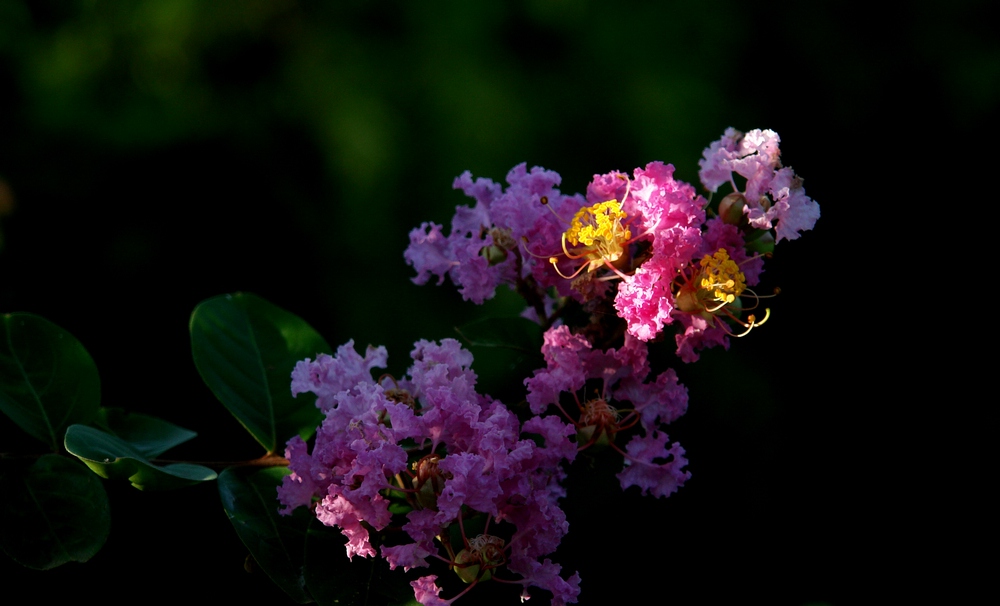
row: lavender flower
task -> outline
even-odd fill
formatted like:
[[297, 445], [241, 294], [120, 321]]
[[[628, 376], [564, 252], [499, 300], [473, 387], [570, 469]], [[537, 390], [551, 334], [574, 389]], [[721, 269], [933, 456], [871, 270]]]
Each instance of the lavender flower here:
[[[618, 476], [623, 489], [634, 485], [657, 496], [669, 496], [691, 475], [683, 469], [687, 462], [682, 448], [676, 444], [666, 447], [667, 438], [662, 429], [685, 412], [688, 404], [687, 390], [678, 382], [673, 370], [666, 370], [650, 382], [646, 382], [649, 371], [646, 345], [637, 339], [626, 337], [624, 346], [618, 349], [595, 350], [585, 338], [571, 333], [567, 327], [561, 326], [547, 330], [542, 349], [547, 365], [525, 381], [532, 412], [539, 414], [554, 406], [575, 428], [580, 448], [609, 447], [624, 455], [625, 467]], [[638, 425], [642, 433], [634, 433], [623, 451], [617, 444], [619, 436]], [[589, 387], [589, 382], [596, 382], [597, 388]]]
[[[774, 131], [754, 129], [744, 134], [729, 127], [721, 138], [704, 151], [699, 174], [701, 181], [709, 191], [716, 192], [720, 184], [729, 183], [738, 196], [742, 212], [746, 214], [750, 225], [758, 229], [775, 229], [776, 241], [797, 239], [802, 231], [811, 230], [820, 215], [819, 205], [806, 196], [801, 179], [789, 168], [782, 168], [780, 160], [779, 137]], [[746, 179], [745, 187], [741, 192], [733, 177], [734, 173]]]
[[468, 171], [455, 179], [454, 188], [460, 189], [477, 202], [474, 207], [457, 206], [449, 235], [445, 238], [438, 224], [426, 223], [410, 233], [410, 244], [403, 256], [418, 272], [413, 281], [418, 284], [426, 283], [432, 275], [437, 276], [439, 285], [447, 274], [464, 298], [479, 304], [495, 295], [495, 288], [503, 283], [516, 288], [518, 281], [534, 276], [544, 288], [555, 287], [568, 294], [570, 288], [557, 280], [558, 276], [550, 272], [547, 261], [552, 252], [558, 249], [559, 238], [564, 229], [550, 210], [574, 213], [584, 202], [581, 196], [562, 196], [556, 187], [560, 182], [559, 174], [537, 167], [527, 170], [524, 163], [513, 168], [507, 175], [508, 188], [504, 190], [490, 179], [473, 179]]
[[[438, 344], [425, 341], [416, 342], [408, 375], [399, 381], [387, 376], [373, 381], [370, 369], [385, 366], [385, 349], [370, 347], [364, 359], [354, 351], [352, 341], [338, 349], [337, 355], [301, 361], [293, 372], [292, 393], [313, 392], [326, 416], [317, 433], [312, 453], [298, 436], [289, 441], [286, 452], [292, 471], [277, 492], [286, 514], [298, 506], [310, 506], [321, 523], [339, 528], [347, 538], [347, 556], [374, 557], [379, 551], [392, 567], [427, 568], [430, 560], [444, 561], [470, 584], [491, 579], [550, 590], [561, 604], [574, 601], [579, 591], [579, 578], [562, 579], [559, 566], [541, 558], [554, 551], [569, 527], [557, 500], [564, 496], [562, 463], [576, 454], [565, 426], [548, 418], [532, 418], [524, 429], [542, 437], [539, 442], [523, 437], [519, 420], [502, 403], [475, 392], [476, 376], [471, 369], [472, 355], [456, 341], [447, 339]], [[393, 519], [389, 505], [409, 511], [395, 523], [403, 529], [390, 545], [374, 546], [368, 528], [384, 531]], [[440, 591], [432, 574], [414, 582], [415, 596], [425, 603], [451, 603], [437, 597]], [[452, 525], [458, 527], [463, 543], [441, 542]], [[483, 523], [484, 531], [472, 537], [464, 533], [472, 519]]]

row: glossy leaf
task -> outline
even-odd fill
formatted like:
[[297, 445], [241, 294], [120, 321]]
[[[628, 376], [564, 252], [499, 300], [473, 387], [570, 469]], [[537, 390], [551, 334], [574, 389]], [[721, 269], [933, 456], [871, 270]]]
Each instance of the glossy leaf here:
[[101, 407], [95, 422], [98, 428], [129, 443], [139, 455], [147, 459], [156, 457], [176, 446], [196, 437], [196, 432], [175, 425], [162, 419], [137, 413], [130, 413], [118, 408]]
[[455, 330], [472, 346], [507, 348], [523, 352], [534, 353], [538, 352], [542, 343], [542, 329], [540, 325], [524, 318], [516, 317], [506, 318], [486, 318], [472, 322]]
[[88, 423], [96, 415], [100, 400], [100, 384], [98, 372], [92, 358], [83, 346], [69, 333], [41, 317], [24, 313], [0, 315], [0, 409], [22, 429], [57, 452], [66, 428], [73, 423]]
[[62, 456], [51, 454], [42, 457], [29, 467], [8, 471], [0, 481], [0, 544], [10, 557], [24, 566], [45, 570], [73, 561], [85, 562], [95, 555], [105, 543], [110, 529], [109, 500], [100, 480], [77, 462]]
[[198, 465], [185, 463], [170, 464], [161, 466], [151, 463], [136, 446], [118, 437], [94, 428], [82, 425], [72, 425], [66, 430], [65, 446], [66, 450], [84, 462], [89, 468], [102, 477], [111, 479], [127, 478], [139, 490], [168, 490], [215, 479], [218, 475], [209, 468]]
[[278, 514], [279, 504], [276, 491], [283, 477], [290, 472], [285, 466], [259, 469], [227, 469], [219, 476], [219, 491], [223, 506], [238, 535], [257, 563], [279, 587], [298, 603], [311, 602], [312, 598], [306, 589], [303, 568], [305, 532], [312, 517], [306, 509], [300, 508], [289, 517]]
[[324, 339], [302, 319], [252, 294], [238, 293], [212, 298], [200, 304], [193, 312], [190, 325], [194, 362], [203, 379], [217, 397], [270, 454], [282, 448], [287, 440], [296, 435], [307, 437], [312, 434], [322, 417], [314, 405], [314, 399], [306, 397], [292, 398], [290, 388], [290, 374], [298, 361], [331, 350]]

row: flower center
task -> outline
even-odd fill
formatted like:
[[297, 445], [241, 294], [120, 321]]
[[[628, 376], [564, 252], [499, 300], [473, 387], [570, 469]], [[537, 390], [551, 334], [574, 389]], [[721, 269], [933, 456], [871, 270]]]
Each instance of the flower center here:
[[504, 541], [499, 537], [481, 534], [468, 541], [468, 546], [456, 555], [453, 569], [464, 582], [469, 583], [476, 580], [486, 581], [492, 578], [492, 570], [505, 564], [506, 560], [504, 552]]
[[605, 446], [613, 442], [618, 429], [618, 423], [620, 419], [620, 413], [603, 398], [598, 398], [586, 402], [583, 406], [578, 424], [577, 439], [578, 443], [588, 446]]
[[721, 248], [712, 255], [704, 257], [699, 263], [700, 268], [692, 275], [682, 271], [676, 284], [675, 299], [675, 308], [683, 312], [697, 314], [707, 319], [714, 320], [718, 316], [742, 326], [745, 330], [738, 334], [731, 332], [724, 321], [715, 323], [731, 336], [745, 336], [752, 328], [764, 324], [770, 316], [770, 309], [766, 307], [764, 317], [758, 321], [754, 314], [747, 315], [746, 321], [740, 319], [740, 313], [757, 307], [756, 303], [748, 309], [744, 309], [739, 298], [745, 291], [757, 301], [761, 297], [746, 287], [745, 276], [739, 269], [738, 264], [729, 257], [725, 249]]
[[[580, 209], [573, 217], [570, 228], [565, 232], [563, 238], [564, 252], [571, 258], [583, 258], [589, 261], [587, 271], [592, 271], [606, 263], [613, 263], [619, 259], [624, 251], [624, 246], [631, 237], [630, 230], [621, 224], [627, 215], [620, 208], [619, 204], [615, 199]], [[571, 252], [565, 248], [567, 240], [575, 249]]]
[[744, 275], [739, 269], [738, 265], [730, 259], [725, 249], [721, 248], [714, 255], [705, 257], [699, 262], [702, 268], [700, 284], [701, 288], [712, 293], [714, 297], [713, 301], [723, 304], [731, 304], [746, 288]]

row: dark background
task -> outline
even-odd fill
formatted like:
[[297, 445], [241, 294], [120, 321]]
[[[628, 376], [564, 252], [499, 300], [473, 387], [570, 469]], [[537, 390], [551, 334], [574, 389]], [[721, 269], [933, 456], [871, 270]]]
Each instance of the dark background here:
[[[890, 601], [926, 582], [911, 565], [937, 533], [928, 525], [927, 489], [913, 479], [939, 473], [931, 456], [912, 449], [923, 413], [901, 383], [917, 343], [908, 316], [925, 293], [910, 277], [935, 249], [926, 222], [954, 222], [966, 202], [956, 201], [970, 158], [960, 145], [970, 133], [994, 130], [1000, 87], [1000, 47], [986, 2], [912, 3], [886, 17], [872, 3], [715, 1], [711, 3], [539, 1], [476, 3], [234, 1], [6, 2], [0, 6], [0, 312], [36, 312], [70, 331], [88, 348], [100, 369], [104, 404], [156, 415], [200, 433], [183, 453], [200, 459], [251, 459], [260, 449], [204, 387], [190, 359], [187, 318], [201, 300], [230, 291], [251, 291], [307, 319], [334, 346], [349, 340], [388, 346], [391, 373], [403, 375], [414, 340], [454, 337], [453, 327], [485, 314], [517, 314], [519, 301], [505, 291], [483, 309], [462, 301], [451, 286], [415, 286], [402, 256], [409, 230], [428, 220], [446, 224], [465, 197], [450, 185], [464, 169], [500, 182], [512, 166], [524, 161], [560, 172], [564, 193], [583, 191], [592, 174], [631, 169], [657, 159], [675, 164], [679, 178], [696, 184], [700, 152], [726, 129], [774, 128], [782, 137], [782, 161], [796, 170], [823, 211], [815, 231], [779, 246], [763, 277], [764, 288], [782, 287], [768, 325], [678, 371], [691, 391], [691, 407], [670, 433], [687, 448], [693, 478], [666, 501], [620, 492], [614, 478], [576, 467], [566, 506], [572, 529], [555, 559], [583, 576], [581, 604], [656, 600], [676, 605], [738, 600], [794, 605]], [[283, 600], [265, 577], [243, 573], [244, 549], [227, 522], [212, 484], [174, 493], [142, 493], [110, 483], [113, 531], [104, 549], [88, 563], [42, 573], [20, 569], [0, 555], [2, 579], [25, 583], [39, 596], [99, 596], [111, 604], [148, 598], [191, 599], [206, 591], [225, 599]], [[486, 393], [512, 381], [488, 363], [476, 367]], [[11, 449], [34, 449], [2, 418], [0, 436]], [[490, 592], [483, 588], [458, 602], [474, 604]]]

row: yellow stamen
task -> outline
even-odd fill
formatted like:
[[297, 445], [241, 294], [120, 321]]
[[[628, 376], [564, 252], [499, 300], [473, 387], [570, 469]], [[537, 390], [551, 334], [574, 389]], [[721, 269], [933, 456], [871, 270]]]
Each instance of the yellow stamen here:
[[704, 257], [700, 263], [703, 269], [700, 284], [702, 289], [713, 291], [714, 300], [723, 305], [733, 303], [738, 296], [746, 289], [745, 277], [735, 262], [729, 258], [728, 254], [724, 248], [720, 248], [714, 255]]
[[[631, 237], [631, 231], [621, 223], [627, 216], [617, 200], [611, 200], [580, 209], [573, 217], [570, 227], [562, 236], [563, 253], [570, 259], [584, 259], [588, 261], [586, 265], [587, 271], [593, 271], [602, 266], [609, 265], [621, 258], [625, 251], [624, 247]], [[571, 251], [567, 246], [567, 241], [573, 247]]]

